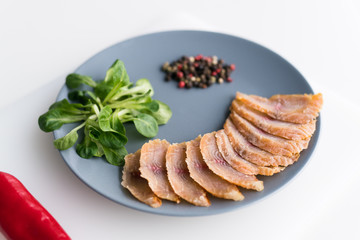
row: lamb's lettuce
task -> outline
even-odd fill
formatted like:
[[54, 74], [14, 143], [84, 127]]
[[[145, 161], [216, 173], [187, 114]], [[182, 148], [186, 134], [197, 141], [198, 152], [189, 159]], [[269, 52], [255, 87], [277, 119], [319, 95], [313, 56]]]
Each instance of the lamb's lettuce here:
[[[66, 99], [64, 99], [51, 105], [48, 111], [39, 117], [38, 123], [41, 130], [46, 132], [50, 132], [60, 128], [64, 124], [69, 123], [80, 122], [80, 124], [63, 137], [55, 140], [53, 145], [60, 150], [65, 150], [73, 146], [79, 139], [78, 131], [83, 128], [83, 137], [76, 146], [76, 152], [83, 158], [102, 157], [104, 156], [109, 163], [115, 165], [122, 165], [124, 162], [124, 157], [127, 153], [125, 146], [127, 142], [126, 131], [123, 123], [128, 122], [133, 122], [138, 132], [144, 136], [149, 138], [157, 136], [158, 130], [158, 126], [167, 123], [172, 115], [171, 109], [164, 103], [157, 100], [153, 100], [154, 91], [148, 79], [140, 79], [133, 85], [130, 81], [123, 62], [117, 59], [107, 71], [104, 79], [100, 81], [95, 81], [89, 76], [82, 75], [75, 73], [69, 74], [66, 79], [66, 84], [68, 88], [73, 90], [68, 95], [70, 102]], [[85, 85], [93, 90], [87, 90], [75, 89]]]

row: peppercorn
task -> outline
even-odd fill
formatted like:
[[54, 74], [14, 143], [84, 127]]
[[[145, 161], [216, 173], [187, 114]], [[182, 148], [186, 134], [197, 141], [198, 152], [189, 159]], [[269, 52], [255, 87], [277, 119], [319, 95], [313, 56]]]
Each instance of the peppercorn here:
[[178, 85], [179, 88], [184, 88], [185, 86], [185, 82], [184, 81], [180, 81]]
[[171, 63], [167, 62], [164, 63], [161, 68], [166, 74], [165, 81], [169, 81], [173, 79], [178, 82], [178, 87], [182, 88], [186, 87], [188, 89], [194, 87], [206, 88], [217, 82], [218, 83], [223, 83], [225, 79], [227, 83], [234, 81], [230, 77], [231, 72], [235, 70], [235, 64], [226, 65], [223, 59], [220, 59], [216, 56], [208, 57], [210, 56], [204, 56], [201, 54], [195, 56], [183, 56], [179, 59]]
[[163, 72], [164, 71], [168, 71], [167, 70], [169, 66], [169, 62], [165, 62], [162, 67]]
[[182, 78], [184, 74], [182, 73], [184, 72], [178, 71], [177, 73], [177, 77], [180, 78]]
[[201, 60], [203, 57], [204, 56], [200, 54], [196, 56], [195, 59], [197, 61]]
[[212, 61], [213, 65], [216, 65], [218, 62], [218, 58], [215, 56], [213, 56]]

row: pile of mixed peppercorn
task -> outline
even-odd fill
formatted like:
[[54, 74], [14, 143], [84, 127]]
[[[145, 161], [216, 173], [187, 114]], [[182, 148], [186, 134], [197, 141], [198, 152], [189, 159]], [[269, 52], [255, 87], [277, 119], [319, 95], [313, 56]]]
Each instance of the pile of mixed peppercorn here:
[[215, 83], [232, 82], [232, 78], [230, 76], [231, 72], [235, 70], [235, 65], [233, 64], [228, 65], [224, 63], [223, 59], [220, 59], [216, 56], [208, 57], [200, 54], [194, 57], [192, 56], [184, 56], [177, 60], [171, 63], [167, 62], [163, 64], [162, 69], [166, 74], [165, 80], [169, 81], [172, 79], [178, 82], [178, 88], [190, 88], [195, 87], [202, 88], [206, 88], [210, 86]]

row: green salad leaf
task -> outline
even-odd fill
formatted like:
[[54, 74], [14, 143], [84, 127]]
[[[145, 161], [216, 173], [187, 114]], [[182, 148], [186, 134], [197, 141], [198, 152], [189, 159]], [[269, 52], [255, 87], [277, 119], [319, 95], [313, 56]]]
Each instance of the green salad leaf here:
[[97, 85], [95, 81], [93, 81], [91, 77], [74, 73], [70, 74], [66, 77], [66, 83], [67, 87], [71, 89], [79, 87], [81, 84], [85, 84], [90, 86], [91, 87], [96, 87], [96, 85]]
[[[64, 124], [80, 122], [81, 123], [63, 137], [55, 140], [53, 145], [60, 150], [66, 150], [76, 144], [76, 151], [79, 156], [86, 159], [94, 157], [104, 157], [111, 164], [119, 166], [124, 164], [124, 157], [127, 153], [126, 146], [128, 140], [126, 136], [125, 122], [133, 122], [138, 132], [145, 137], [150, 138], [157, 136], [159, 125], [166, 124], [172, 116], [172, 112], [169, 106], [160, 101], [151, 98], [154, 94], [154, 90], [149, 80], [144, 78], [137, 80], [135, 86], [131, 83], [123, 62], [117, 59], [107, 71], [104, 79], [99, 81], [95, 81], [89, 76], [73, 73], [69, 74], [66, 78], [66, 86], [72, 90], [68, 95], [70, 102], [66, 99], [56, 102], [50, 106], [48, 111], [39, 117], [38, 122], [40, 129], [46, 132], [50, 132], [61, 128]], [[80, 141], [78, 132], [81, 128], [83, 132]], [[92, 90], [82, 90], [84, 85]]]

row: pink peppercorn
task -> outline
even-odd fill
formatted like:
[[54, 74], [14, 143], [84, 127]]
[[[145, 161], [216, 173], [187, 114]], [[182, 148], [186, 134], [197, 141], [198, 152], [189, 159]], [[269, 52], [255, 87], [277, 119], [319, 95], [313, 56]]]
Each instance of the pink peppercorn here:
[[204, 61], [208, 62], [208, 64], [211, 64], [212, 60], [211, 57], [203, 57]]
[[177, 77], [180, 78], [184, 77], [183, 76], [183, 72], [179, 71], [177, 73]]
[[230, 67], [231, 70], [235, 70], [236, 67], [235, 64], [231, 64]]
[[217, 74], [216, 70], [215, 72], [214, 70], [212, 73], [212, 76], [216, 76]]
[[232, 82], [233, 81], [232, 78], [229, 77], [225, 80], [228, 82]]
[[178, 70], [181, 71], [183, 67], [180, 63], [177, 67]]
[[178, 85], [179, 88], [184, 88], [185, 86], [185, 82], [184, 81], [180, 81]]
[[197, 61], [201, 60], [203, 57], [203, 56], [204, 55], [200, 54], [196, 56], [195, 59]]

